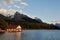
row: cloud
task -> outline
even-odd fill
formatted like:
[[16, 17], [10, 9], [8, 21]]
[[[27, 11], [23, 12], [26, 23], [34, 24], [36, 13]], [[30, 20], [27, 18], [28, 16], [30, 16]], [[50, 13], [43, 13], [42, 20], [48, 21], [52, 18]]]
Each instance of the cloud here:
[[14, 15], [16, 11], [17, 10], [11, 9], [10, 9], [7, 11], [9, 15]]
[[3, 3], [4, 5], [8, 3], [6, 1], [2, 1], [2, 5]]
[[13, 4], [14, 3], [13, 0], [0, 0], [0, 3], [5, 4], [3, 5], [8, 4]]
[[22, 5], [27, 6], [28, 6], [28, 3], [26, 2], [21, 2]]
[[0, 6], [0, 10], [1, 9], [4, 7]]
[[17, 2], [20, 4], [27, 6], [28, 6], [28, 3], [26, 2], [21, 1], [23, 0], [0, 0], [1, 3], [4, 4], [13, 4]]
[[7, 11], [14, 13], [17, 11], [13, 9], [11, 9]]
[[21, 0], [14, 0], [17, 1], [23, 1]]
[[[28, 4], [27, 2], [23, 2], [22, 0], [0, 0], [0, 4], [7, 6], [8, 4], [8, 8], [13, 8], [11, 7], [15, 8], [23, 8], [29, 5]], [[16, 6], [14, 6], [10, 7], [12, 3], [14, 5]], [[17, 4], [21, 4], [19, 5], [17, 7]]]
[[22, 8], [20, 6], [14, 5], [14, 7], [18, 8]]
[[4, 0], [7, 2], [5, 3], [11, 4], [15, 3], [12, 1], [14, 0]]
[[7, 11], [8, 10], [2, 9], [1, 8], [0, 12], [6, 13]]
[[5, 16], [11, 15], [15, 15], [13, 14], [17, 11], [13, 9], [8, 10], [4, 9], [0, 9], [0, 14], [1, 14]]
[[5, 16], [7, 15], [6, 12], [7, 14], [7, 10], [3, 9], [1, 9], [0, 11], [0, 15], [1, 14]]
[[60, 20], [53, 20], [50, 22], [60, 22]]

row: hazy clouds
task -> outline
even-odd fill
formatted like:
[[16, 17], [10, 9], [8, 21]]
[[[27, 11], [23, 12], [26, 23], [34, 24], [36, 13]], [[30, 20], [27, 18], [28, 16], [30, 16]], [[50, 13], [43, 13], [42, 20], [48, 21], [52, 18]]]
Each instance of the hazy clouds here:
[[[12, 12], [13, 13], [17, 12], [16, 11], [16, 10], [20, 12], [22, 12], [22, 10], [18, 10], [27, 6], [28, 6], [28, 3], [23, 1], [24, 0], [0, 0], [0, 15], [2, 12], [5, 16], [6, 12], [8, 14]], [[18, 6], [18, 4], [19, 4], [19, 5]]]
[[[11, 6], [12, 4], [15, 5], [16, 5], [15, 7], [20, 8], [23, 6], [25, 7], [26, 6], [28, 6], [28, 3], [21, 0], [0, 0], [0, 4], [3, 4], [1, 5], [0, 6], [5, 5], [9, 5], [7, 7]], [[17, 3], [18, 4], [20, 4], [20, 5], [18, 5], [17, 7]], [[22, 6], [19, 6], [21, 5], [22, 5]]]
[[60, 23], [60, 20], [58, 19], [57, 20], [53, 20], [50, 22]]
[[5, 16], [12, 15], [17, 11], [13, 9], [8, 10], [4, 9], [1, 9], [0, 11], [0, 15], [1, 14]]

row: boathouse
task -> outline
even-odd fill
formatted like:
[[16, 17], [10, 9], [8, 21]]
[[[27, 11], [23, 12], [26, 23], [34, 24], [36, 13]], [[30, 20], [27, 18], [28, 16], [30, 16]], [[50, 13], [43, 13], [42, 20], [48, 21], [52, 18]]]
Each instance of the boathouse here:
[[20, 29], [22, 29], [20, 25], [10, 25], [6, 28], [7, 32], [18, 32], [23, 31]]

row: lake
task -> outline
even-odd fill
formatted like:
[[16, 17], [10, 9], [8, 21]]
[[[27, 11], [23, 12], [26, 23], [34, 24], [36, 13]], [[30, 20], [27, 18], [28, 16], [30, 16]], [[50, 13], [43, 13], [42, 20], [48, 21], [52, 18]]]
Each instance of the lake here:
[[0, 40], [60, 40], [60, 30], [25, 30], [21, 32], [10, 32], [0, 33]]

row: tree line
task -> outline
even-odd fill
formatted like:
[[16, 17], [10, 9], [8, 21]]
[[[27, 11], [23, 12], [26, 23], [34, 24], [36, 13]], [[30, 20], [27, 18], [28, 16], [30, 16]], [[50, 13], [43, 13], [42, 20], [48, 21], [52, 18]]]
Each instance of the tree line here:
[[44, 23], [37, 23], [31, 22], [33, 23], [29, 22], [16, 22], [6, 21], [1, 18], [0, 19], [0, 28], [4, 29], [11, 24], [12, 25], [21, 25], [22, 29], [59, 29], [59, 28], [53, 25]]

